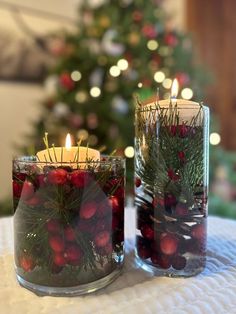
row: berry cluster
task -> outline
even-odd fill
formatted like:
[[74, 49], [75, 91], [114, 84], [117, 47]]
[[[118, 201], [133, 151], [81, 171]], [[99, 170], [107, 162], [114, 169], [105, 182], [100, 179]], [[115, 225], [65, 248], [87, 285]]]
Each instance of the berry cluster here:
[[[16, 262], [21, 276], [30, 275], [36, 268], [48, 274], [47, 280], [42, 284], [49, 285], [53, 284], [51, 275], [66, 274], [69, 270], [71, 275], [75, 272], [79, 284], [78, 270], [82, 269], [88, 273], [88, 277], [91, 278], [91, 272], [96, 277], [96, 270], [103, 268], [106, 276], [108, 271], [112, 271], [117, 263], [116, 255], [123, 256], [124, 226], [124, 184], [123, 169], [118, 170], [96, 169], [85, 170], [68, 167], [57, 167], [47, 166], [42, 169], [34, 165], [20, 170], [18, 166], [14, 168], [13, 177], [13, 193], [15, 214]], [[99, 270], [97, 276], [101, 276], [101, 270]]]

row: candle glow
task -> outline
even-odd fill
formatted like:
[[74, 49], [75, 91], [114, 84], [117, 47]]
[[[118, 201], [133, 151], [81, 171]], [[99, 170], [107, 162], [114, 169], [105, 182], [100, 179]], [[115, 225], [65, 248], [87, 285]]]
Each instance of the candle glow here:
[[173, 81], [171, 89], [171, 102], [172, 104], [176, 104], [177, 102], [177, 98], [179, 87], [179, 85], [177, 80], [176, 77]]
[[67, 150], [71, 150], [70, 149], [72, 145], [71, 144], [71, 135], [68, 133], [66, 137], [65, 143], [65, 147]]

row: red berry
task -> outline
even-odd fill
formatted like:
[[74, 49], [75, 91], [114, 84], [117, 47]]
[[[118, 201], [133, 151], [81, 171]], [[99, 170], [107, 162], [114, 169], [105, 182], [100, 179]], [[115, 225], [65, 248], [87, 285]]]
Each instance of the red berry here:
[[152, 203], [152, 204], [154, 208], [158, 206], [163, 207], [164, 205], [164, 200], [160, 198], [156, 197], [154, 197]]
[[25, 203], [29, 206], [36, 206], [42, 203], [42, 200], [39, 195], [35, 194], [33, 197], [25, 201]]
[[68, 174], [66, 170], [59, 168], [61, 169], [54, 169], [49, 172], [47, 178], [49, 183], [53, 184], [62, 185], [66, 183]]
[[151, 257], [151, 251], [149, 247], [145, 247], [143, 244], [143, 246], [139, 246], [137, 249], [139, 257], [142, 259], [147, 259]]
[[119, 201], [119, 199], [115, 196], [110, 196], [109, 199], [109, 203], [112, 208], [113, 213], [120, 213], [118, 212], [122, 211], [122, 206], [120, 206]]
[[170, 194], [166, 194], [164, 199], [164, 203], [165, 207], [171, 207], [176, 205], [177, 201], [174, 195]]
[[191, 232], [192, 237], [198, 240], [202, 240], [206, 238], [206, 228], [205, 224], [197, 224], [193, 226]]
[[18, 198], [20, 198], [22, 189], [22, 185], [19, 183], [15, 181], [12, 182], [13, 190], [13, 197]]
[[178, 157], [181, 162], [185, 162], [185, 153], [183, 151], [179, 151], [181, 152], [178, 152]]
[[97, 206], [95, 202], [92, 201], [84, 204], [83, 203], [80, 209], [80, 218], [84, 219], [88, 219], [92, 218], [95, 214], [97, 209]]
[[60, 233], [61, 229], [61, 226], [59, 220], [55, 219], [51, 219], [47, 221], [46, 224], [46, 228], [48, 232], [53, 233]]
[[142, 183], [140, 178], [136, 177], [135, 181], [135, 185], [138, 189], [139, 185], [140, 187]]
[[162, 253], [166, 255], [172, 255], [176, 253], [178, 246], [178, 239], [173, 235], [169, 233], [162, 233], [160, 239], [160, 248]]
[[157, 265], [163, 269], [167, 269], [170, 268], [171, 264], [170, 258], [168, 256], [164, 255], [160, 255], [157, 253], [153, 253], [151, 257], [151, 262], [152, 260], [153, 264]]
[[64, 255], [68, 264], [76, 266], [80, 264], [82, 256], [83, 256], [82, 252], [79, 246], [74, 244], [70, 244], [66, 249]]
[[148, 225], [145, 225], [141, 227], [141, 234], [142, 234], [144, 238], [151, 240], [154, 238], [154, 231], [152, 227]]
[[121, 200], [124, 200], [124, 195], [125, 193], [123, 188], [121, 187], [120, 187], [116, 189], [114, 193], [114, 194], [120, 201], [121, 203]]
[[107, 245], [110, 239], [110, 234], [109, 232], [105, 230], [105, 231], [100, 232], [96, 235], [94, 240], [97, 247], [103, 247]]
[[170, 126], [170, 129], [169, 129], [171, 136], [175, 136], [177, 132], [177, 127], [174, 125]]
[[91, 176], [86, 171], [76, 170], [71, 173], [70, 176], [71, 183], [75, 186], [79, 188], [83, 188], [87, 186], [91, 181]]
[[22, 184], [24, 182], [26, 178], [26, 174], [24, 173], [13, 173], [13, 179], [15, 179], [15, 178], [20, 181], [22, 181]]
[[108, 215], [109, 213], [111, 216], [112, 212], [108, 202], [106, 200], [98, 204], [96, 215], [100, 218], [102, 218]]
[[177, 181], [179, 180], [180, 176], [177, 174], [176, 173], [173, 169], [168, 169], [167, 173], [170, 180]]
[[26, 180], [27, 181], [24, 181], [22, 190], [21, 194], [21, 198], [24, 200], [28, 200], [29, 199], [32, 197], [33, 197], [34, 193], [34, 187], [32, 183], [31, 182]]
[[172, 267], [177, 270], [181, 270], [185, 268], [186, 264], [186, 258], [182, 256], [177, 256], [179, 255], [175, 256], [172, 260]]
[[64, 266], [66, 264], [66, 260], [63, 254], [59, 253], [55, 253], [53, 257], [53, 261], [56, 266]]
[[44, 187], [46, 184], [46, 178], [44, 174], [41, 174], [37, 176], [37, 183], [39, 187]]
[[64, 230], [64, 235], [66, 240], [69, 241], [74, 241], [76, 238], [75, 232], [73, 228], [69, 226], [66, 226]]
[[35, 266], [35, 262], [33, 260], [31, 256], [23, 256], [20, 260], [20, 265], [26, 273], [27, 272], [31, 271], [33, 270]]
[[188, 215], [189, 212], [187, 206], [184, 204], [179, 203], [179, 205], [178, 203], [175, 209], [175, 214], [179, 216], [184, 216]]
[[189, 130], [188, 126], [187, 126], [184, 124], [178, 126], [179, 135], [181, 138], [185, 138], [188, 134]]
[[59, 253], [64, 251], [65, 246], [64, 241], [62, 237], [58, 235], [53, 235], [49, 237], [49, 244], [52, 250], [55, 252]]

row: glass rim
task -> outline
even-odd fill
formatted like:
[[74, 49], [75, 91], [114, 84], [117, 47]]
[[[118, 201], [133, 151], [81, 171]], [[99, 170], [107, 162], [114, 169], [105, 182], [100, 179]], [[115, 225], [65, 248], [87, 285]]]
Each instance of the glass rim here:
[[121, 156], [117, 156], [101, 155], [101, 159], [99, 160], [78, 161], [65, 161], [67, 162], [59, 161], [40, 161], [36, 159], [32, 159], [37, 157], [35, 156], [30, 156], [24, 155], [26, 156], [19, 156], [13, 157], [13, 162], [28, 164], [35, 164], [47, 166], [48, 165], [61, 165], [65, 166], [78, 165], [93, 165], [100, 164], [104, 165], [109, 164], [118, 164], [125, 163], [126, 159], [126, 158]]
[[[149, 104], [139, 107], [137, 105], [136, 110], [136, 111], [143, 112], [150, 111], [154, 111], [167, 110], [170, 108], [170, 104], [162, 106], [159, 106], [154, 103], [151, 105]], [[208, 106], [204, 105], [203, 104], [198, 106], [193, 104], [189, 105], [185, 104], [177, 104], [177, 106], [173, 105], [172, 107], [173, 111], [175, 109], [180, 110], [180, 111], [184, 109], [185, 110], [189, 110], [196, 109], [200, 111], [200, 110], [205, 111], [209, 109]]]

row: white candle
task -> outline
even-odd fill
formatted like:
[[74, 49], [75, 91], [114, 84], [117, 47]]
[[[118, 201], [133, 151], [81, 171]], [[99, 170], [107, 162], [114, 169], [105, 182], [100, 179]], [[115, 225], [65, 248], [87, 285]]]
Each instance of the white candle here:
[[[71, 146], [71, 139], [70, 134], [67, 134], [67, 135], [65, 143], [65, 147], [53, 147], [40, 151], [36, 154], [38, 159], [40, 162], [69, 163], [75, 163], [72, 167], [76, 167], [76, 163], [81, 162], [81, 163], [85, 162], [89, 160], [97, 161], [100, 160], [100, 152], [97, 150], [85, 147], [79, 146]], [[83, 164], [79, 167], [83, 168]]]

